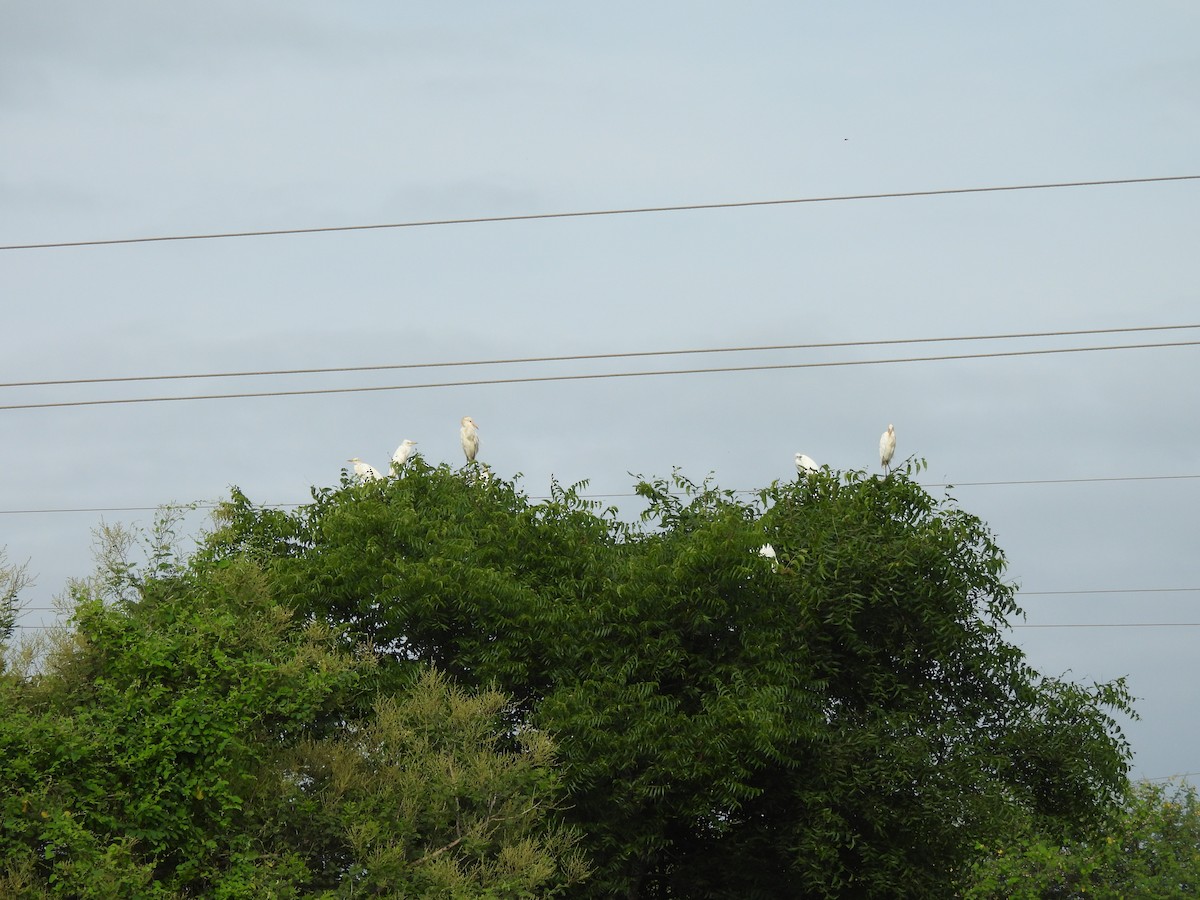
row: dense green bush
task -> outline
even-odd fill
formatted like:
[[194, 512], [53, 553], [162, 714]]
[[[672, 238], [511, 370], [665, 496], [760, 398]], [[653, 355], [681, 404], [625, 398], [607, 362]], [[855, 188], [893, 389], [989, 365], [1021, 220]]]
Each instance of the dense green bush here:
[[967, 900], [1038, 900], [1134, 900], [1138, 898], [1171, 899], [1200, 897], [1200, 804], [1195, 787], [1186, 784], [1164, 785], [1141, 781], [1131, 786], [1125, 802], [1101, 827], [1084, 836], [1067, 837], [1059, 833], [1030, 829], [1015, 839], [981, 847], [985, 857], [975, 867], [972, 886], [964, 895]]
[[95, 592], [106, 578], [78, 586], [73, 632], [48, 657], [39, 675], [0, 675], [0, 784], [4, 797], [0, 835], [0, 896], [205, 897], [394, 896], [510, 896], [549, 890], [586, 874], [569, 833], [547, 821], [557, 795], [551, 747], [543, 734], [510, 735], [508, 701], [493, 691], [469, 696], [424, 667], [410, 669], [403, 692], [381, 694], [375, 657], [354, 647], [329, 623], [307, 621], [273, 599], [269, 582], [254, 561], [232, 560], [203, 568], [128, 580], [116, 603]]

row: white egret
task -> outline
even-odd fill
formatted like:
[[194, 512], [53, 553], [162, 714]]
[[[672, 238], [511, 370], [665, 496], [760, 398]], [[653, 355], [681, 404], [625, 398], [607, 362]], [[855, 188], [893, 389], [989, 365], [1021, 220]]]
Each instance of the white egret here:
[[479, 438], [477, 426], [469, 415], [461, 418], [460, 437], [463, 451], [469, 464], [475, 462], [479, 447]]
[[777, 555], [775, 549], [770, 543], [766, 543], [759, 549], [758, 554], [769, 561], [773, 571], [778, 571], [778, 566]]
[[795, 463], [798, 473], [802, 475], [819, 471], [820, 467], [812, 458], [802, 453], [797, 452], [795, 455]]
[[393, 455], [390, 468], [393, 475], [398, 475], [406, 463], [415, 451], [416, 441], [405, 439], [398, 447]]
[[353, 466], [354, 473], [360, 480], [365, 481], [378, 480], [384, 477], [379, 471], [369, 464], [357, 457], [353, 457], [348, 460]]
[[879, 447], [881, 464], [886, 474], [890, 471], [890, 464], [894, 454], [896, 446], [896, 438], [893, 425], [889, 424], [887, 430], [881, 435]]

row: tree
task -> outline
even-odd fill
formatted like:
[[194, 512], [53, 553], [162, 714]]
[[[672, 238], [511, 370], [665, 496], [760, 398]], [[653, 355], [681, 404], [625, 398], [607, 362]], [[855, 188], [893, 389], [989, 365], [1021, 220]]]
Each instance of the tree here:
[[1047, 898], [1153, 898], [1165, 900], [1200, 896], [1200, 804], [1195, 787], [1187, 784], [1168, 786], [1142, 781], [1131, 786], [1122, 806], [1093, 833], [1083, 838], [1028, 827], [1024, 834], [1006, 842], [980, 847], [984, 854], [973, 870], [973, 882], [963, 896], [969, 900], [1043, 900]]
[[[0, 651], [4, 650], [11, 640], [16, 626], [16, 620], [20, 610], [20, 593], [32, 583], [27, 564], [12, 565], [8, 563], [7, 552], [0, 547]], [[6, 664], [3, 654], [0, 652], [0, 674], [4, 671]]]
[[109, 530], [99, 576], [75, 585], [74, 626], [34, 675], [0, 674], [0, 894], [5, 896], [136, 897], [335, 897], [363, 895], [409, 897], [545, 895], [585, 875], [569, 832], [549, 821], [558, 792], [550, 742], [538, 731], [511, 732], [509, 701], [495, 692], [465, 693], [425, 666], [408, 666], [395, 692], [382, 692], [375, 656], [326, 622], [309, 621], [274, 598], [269, 580], [254, 560], [236, 559], [197, 569], [153, 551], [148, 574], [129, 564], [127, 535]]
[[[1121, 795], [1129, 750], [1111, 714], [1130, 710], [1122, 682], [1084, 687], [1037, 674], [1003, 635], [1008, 618], [1020, 612], [1003, 577], [1004, 557], [982, 522], [916, 485], [912, 467], [883, 478], [823, 473], [767, 488], [751, 501], [677, 476], [638, 484], [649, 505], [640, 527], [627, 525], [571, 490], [555, 486], [549, 502], [533, 503], [507, 481], [472, 479], [415, 458], [403, 478], [315, 490], [312, 503], [292, 513], [257, 508], [236, 490], [198, 566], [254, 559], [297, 612], [371, 643], [386, 653], [381, 679], [421, 659], [468, 686], [495, 686], [518, 700], [524, 715], [514, 727], [537, 727], [552, 736], [571, 803], [566, 819], [582, 829], [597, 872], [578, 892], [598, 896], [924, 897], [946, 895], [959, 884], [976, 848], [1027, 819], [1068, 830], [1091, 826]], [[764, 541], [777, 548], [776, 563], [757, 554]]]
[[506, 716], [508, 700], [493, 690], [468, 695], [433, 670], [426, 670], [401, 696], [377, 698], [370, 721], [329, 741], [301, 743], [288, 757], [289, 774], [276, 821], [291, 831], [297, 818], [323, 823], [321, 831], [342, 842], [341, 863], [324, 877], [337, 888], [331, 896], [454, 897], [505, 897], [550, 896], [558, 885], [586, 878], [588, 866], [574, 848], [575, 838], [567, 829], [546, 820], [557, 802], [557, 780], [552, 771], [553, 747], [543, 733], [527, 731], [513, 738], [497, 725]]

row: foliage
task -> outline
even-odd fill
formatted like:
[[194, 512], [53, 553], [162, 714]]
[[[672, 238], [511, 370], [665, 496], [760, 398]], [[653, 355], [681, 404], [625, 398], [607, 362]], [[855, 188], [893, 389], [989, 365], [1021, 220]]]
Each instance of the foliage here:
[[584, 876], [569, 833], [547, 824], [557, 788], [545, 735], [510, 736], [506, 701], [494, 692], [470, 698], [432, 674], [408, 673], [408, 690], [394, 696], [381, 693], [376, 661], [328, 623], [308, 620], [277, 601], [263, 569], [252, 559], [228, 560], [198, 569], [152, 553], [148, 572], [127, 564], [128, 537], [112, 530], [101, 541], [104, 554], [97, 577], [75, 584], [74, 632], [31, 677], [0, 674], [0, 894], [7, 896], [116, 897], [253, 897], [352, 896], [368, 881], [379, 896], [518, 896]]
[[972, 885], [963, 895], [968, 900], [1044, 900], [1048, 898], [1158, 898], [1162, 900], [1200, 896], [1200, 804], [1195, 787], [1184, 784], [1168, 787], [1146, 781], [1132, 785], [1123, 805], [1099, 828], [1083, 838], [1030, 828], [1020, 839], [979, 848], [987, 854], [974, 866]]
[[[27, 564], [12, 565], [8, 563], [6, 551], [0, 547], [0, 651], [3, 651], [13, 635], [16, 619], [20, 610], [20, 593], [32, 583]], [[6, 663], [2, 652], [0, 652], [0, 674], [4, 671]]]
[[544, 735], [531, 731], [517, 736], [520, 752], [509, 752], [497, 724], [507, 710], [507, 700], [494, 690], [469, 695], [429, 669], [400, 698], [378, 698], [371, 720], [331, 741], [302, 743], [288, 757], [288, 788], [281, 796], [280, 824], [290, 823], [301, 813], [342, 838], [345, 873], [328, 896], [465, 897], [547, 896], [555, 883], [585, 878], [588, 868], [573, 847], [574, 837], [563, 828], [544, 823], [553, 806], [558, 783], [551, 773], [552, 747]]
[[[1110, 713], [1129, 711], [1122, 682], [1086, 687], [1039, 676], [1004, 638], [1005, 621], [1019, 611], [1003, 578], [1004, 557], [980, 520], [928, 494], [911, 480], [912, 466], [883, 479], [825, 471], [768, 488], [752, 501], [683, 479], [643, 481], [637, 489], [649, 504], [641, 527], [632, 527], [557, 484], [548, 503], [532, 503], [510, 483], [429, 467], [418, 456], [401, 478], [315, 490], [312, 504], [291, 513], [258, 509], [237, 491], [197, 563], [199, 571], [237, 559], [254, 559], [298, 612], [369, 642], [386, 656], [378, 678], [399, 684], [414, 659], [431, 663], [463, 685], [498, 688], [519, 701], [524, 716], [512, 726], [542, 728], [554, 738], [572, 803], [566, 817], [581, 828], [598, 872], [578, 890], [596, 896], [833, 896], [920, 897], [948, 895], [980, 843], [996, 840], [1027, 819], [1054, 828], [1081, 828], [1099, 821], [1123, 787], [1129, 751]], [[767, 541], [777, 549], [777, 563], [758, 556]]]

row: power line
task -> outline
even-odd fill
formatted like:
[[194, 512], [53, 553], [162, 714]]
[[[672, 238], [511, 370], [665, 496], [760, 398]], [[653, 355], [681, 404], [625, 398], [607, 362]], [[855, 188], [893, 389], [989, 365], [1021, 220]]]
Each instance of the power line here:
[[908, 198], [947, 195], [1137, 184], [1193, 180], [1200, 179], [1200, 175], [1174, 176], [1048, 183], [825, 196], [786, 199], [722, 202], [564, 212], [411, 221], [395, 223], [260, 230], [36, 243], [0, 245], [0, 250], [27, 250], [163, 242], [326, 233], [457, 225], [675, 212], [759, 207], [861, 200]]
[[[1143, 475], [1040, 479], [1002, 480], [964, 482], [960, 481], [938, 483], [921, 481], [917, 482], [922, 488], [951, 488], [981, 486], [1031, 486], [1040, 485], [1133, 482], [1138, 482], [1200, 479], [1200, 474], [1175, 474], [1171, 475]], [[616, 492], [612, 493], [588, 493], [578, 495], [583, 499], [614, 499], [631, 498], [642, 496], [634, 492]], [[753, 495], [759, 493], [760, 489], [733, 489], [734, 493]], [[530, 497], [530, 499], [541, 500], [550, 499], [547, 497]]]
[[0, 410], [55, 408], [203, 400], [215, 400], [378, 392], [492, 385], [581, 381], [618, 378], [627, 378], [839, 367], [1048, 355], [1054, 354], [1198, 346], [1200, 341], [1183, 341], [1142, 344], [1059, 348], [918, 357], [829, 361], [683, 369], [520, 377], [495, 379], [479, 379], [434, 383], [295, 390], [89, 400], [0, 405]]
[[1178, 588], [1134, 588], [1112, 589], [1063, 590], [1041, 591], [1032, 591], [1021, 590], [1017, 593], [1022, 596], [1080, 595], [1113, 594], [1169, 593], [1183, 593], [1200, 591], [1200, 587], [1180, 587]]
[[[918, 482], [923, 487], [1006, 486], [1162, 481], [1169, 480], [1200, 480], [1199, 474], [1107, 476], [1096, 477], [939, 483]], [[31, 508], [0, 509], [0, 515], [67, 514], [129, 512], [155, 512], [164, 505]], [[635, 498], [642, 496], [634, 492], [615, 492], [611, 493], [587, 493], [578, 495], [582, 499], [597, 499], [601, 500]], [[305, 501], [295, 502], [273, 502], [255, 505], [266, 508], [294, 508], [304, 505]], [[222, 501], [186, 504], [196, 509], [216, 509]], [[757, 494], [758, 489], [735, 489], [734, 493]], [[527, 498], [534, 501], [549, 500], [550, 496], [532, 495]]]
[[103, 377], [72, 379], [43, 380], [0, 383], [0, 388], [11, 388], [130, 382], [346, 373], [373, 371], [544, 363], [730, 353], [785, 351], [950, 342], [965, 342], [1183, 330], [1200, 328], [1200, 324], [1154, 326], [939, 337], [827, 342], [773, 345], [601, 353], [445, 362], [434, 362], [227, 372]]
[[1200, 627], [1200, 622], [1165, 622], [1163, 623], [1075, 623], [1053, 624], [1012, 624], [1011, 628], [1046, 629], [1079, 628], [1157, 628], [1180, 627]]
[[[18, 509], [0, 510], [0, 515], [53, 514], [109, 513], [118, 512], [156, 512], [169, 504], [161, 504], [156, 506], [87, 507], [67, 507]], [[263, 508], [278, 508], [297, 507], [305, 505], [299, 501], [294, 503], [275, 503], [255, 504]], [[193, 509], [214, 509], [220, 506], [222, 502], [202, 502], [185, 505]]]
[[[1164, 628], [1187, 627], [1200, 627], [1200, 622], [1178, 622], [1130, 623], [1069, 623], [1047, 624], [1013, 624], [1008, 627], [1015, 629], [1059, 629], [1082, 628]], [[27, 625], [15, 622], [13, 627], [31, 630], [47, 630], [63, 626], [59, 625]]]
[[1021, 486], [1030, 485], [1120, 482], [1194, 479], [1200, 478], [1200, 475], [1186, 475], [1129, 476], [1091, 477], [1055, 479], [1019, 480], [964, 482], [953, 482], [937, 484], [933, 483], [923, 483], [923, 487], [951, 487], [996, 486]]
[[[1195, 587], [1171, 588], [1132, 588], [1112, 590], [1083, 590], [1061, 591], [1018, 591], [1018, 596], [1043, 596], [1067, 594], [1087, 595], [1092, 594], [1111, 593], [1128, 594], [1186, 592], [1192, 593], [1200, 592], [1200, 586]], [[57, 609], [57, 607], [34, 606], [27, 606], [21, 608], [21, 613], [36, 611], [49, 611]], [[1046, 625], [1021, 625], [1013, 627], [1059, 627]], [[1071, 627], [1093, 627], [1080, 625]]]

